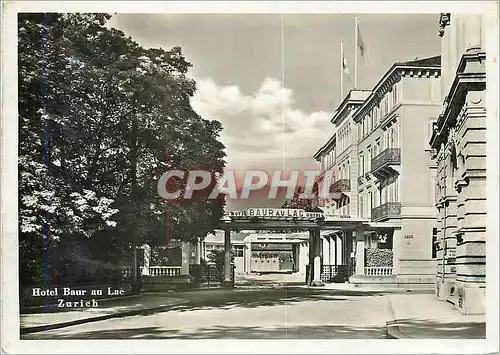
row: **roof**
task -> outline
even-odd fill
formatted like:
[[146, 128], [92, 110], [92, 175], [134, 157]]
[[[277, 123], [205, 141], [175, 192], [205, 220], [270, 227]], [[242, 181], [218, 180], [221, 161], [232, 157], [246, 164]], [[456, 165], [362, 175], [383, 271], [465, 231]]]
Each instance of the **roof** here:
[[374, 102], [379, 95], [379, 91], [384, 90], [384, 86], [388, 85], [390, 78], [396, 75], [398, 69], [413, 68], [433, 68], [427, 70], [439, 70], [441, 66], [441, 56], [440, 55], [436, 56], [419, 59], [416, 59], [411, 61], [401, 62], [395, 62], [393, 65], [372, 89], [371, 93], [358, 109], [353, 115], [353, 119], [357, 121], [364, 116], [366, 110], [374, 105]]
[[342, 101], [335, 111], [334, 115], [330, 121], [332, 124], [337, 124], [344, 111], [350, 103], [351, 105], [356, 104], [358, 105], [364, 102], [371, 92], [371, 90], [351, 89]]
[[[217, 230], [215, 234], [210, 233], [205, 237], [204, 241], [210, 243], [224, 243], [224, 231]], [[243, 241], [246, 237], [255, 232], [237, 232], [231, 231], [231, 242], [234, 243], [243, 242]]]
[[401, 62], [397, 62], [396, 65], [401, 66], [422, 67], [431, 67], [440, 66], [441, 64], [441, 56], [439, 55], [437, 56], [420, 59], [416, 59], [411, 61]]
[[336, 131], [335, 131], [331, 138], [313, 155], [313, 158], [319, 161], [320, 159], [321, 154], [326, 150], [333, 146], [336, 141]]

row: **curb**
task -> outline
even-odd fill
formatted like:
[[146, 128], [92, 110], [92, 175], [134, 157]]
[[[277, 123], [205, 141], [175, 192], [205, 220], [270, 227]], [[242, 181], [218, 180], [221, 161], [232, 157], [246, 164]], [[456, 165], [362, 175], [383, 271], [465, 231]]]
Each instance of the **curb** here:
[[386, 322], [386, 326], [385, 328], [386, 334], [386, 338], [389, 339], [398, 339], [405, 338], [402, 334], [399, 327], [398, 322], [396, 319], [394, 311], [392, 304], [390, 295], [387, 295], [387, 300], [386, 298], [387, 306], [387, 307], [391, 315], [392, 320]]
[[82, 324], [100, 321], [115, 318], [119, 318], [129, 316], [139, 315], [143, 313], [154, 311], [162, 311], [167, 310], [172, 307], [189, 302], [187, 301], [185, 302], [180, 302], [164, 306], [160, 306], [148, 308], [138, 309], [97, 316], [91, 317], [70, 321], [52, 324], [37, 326], [30, 327], [20, 328], [20, 335], [28, 334], [38, 332], [58, 329]]
[[386, 338], [389, 339], [399, 339], [408, 338], [404, 336], [403, 336], [400, 330], [397, 320], [394, 320], [386, 322]]

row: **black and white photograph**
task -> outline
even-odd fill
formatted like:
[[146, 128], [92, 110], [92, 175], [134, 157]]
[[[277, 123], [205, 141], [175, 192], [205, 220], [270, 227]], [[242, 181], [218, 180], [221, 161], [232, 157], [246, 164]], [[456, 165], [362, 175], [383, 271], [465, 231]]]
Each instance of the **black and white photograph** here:
[[290, 2], [36, 2], [3, 2], [2, 53], [2, 351], [6, 353], [93, 353], [97, 352], [172, 353], [498, 353], [498, 3], [494, 2]]

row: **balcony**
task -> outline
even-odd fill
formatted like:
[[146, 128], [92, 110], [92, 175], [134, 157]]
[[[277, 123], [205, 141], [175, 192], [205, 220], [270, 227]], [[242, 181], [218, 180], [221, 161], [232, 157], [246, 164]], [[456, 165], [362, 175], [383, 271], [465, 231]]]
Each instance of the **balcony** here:
[[401, 218], [401, 202], [388, 202], [376, 207], [371, 210], [371, 220], [374, 222], [378, 222], [390, 219]]
[[335, 182], [335, 183], [331, 185], [330, 189], [330, 193], [333, 200], [339, 200], [344, 196], [343, 192], [349, 192], [350, 190], [350, 179], [340, 179]]
[[371, 173], [379, 179], [384, 179], [392, 175], [400, 173], [398, 168], [401, 163], [401, 157], [400, 148], [387, 148], [371, 160]]

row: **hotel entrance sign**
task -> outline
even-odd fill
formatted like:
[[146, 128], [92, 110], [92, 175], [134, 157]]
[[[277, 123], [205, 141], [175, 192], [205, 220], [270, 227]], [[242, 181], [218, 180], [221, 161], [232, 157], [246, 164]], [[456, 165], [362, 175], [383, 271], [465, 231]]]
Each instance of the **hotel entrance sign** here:
[[250, 208], [245, 211], [229, 211], [224, 215], [231, 217], [264, 217], [268, 219], [275, 219], [292, 218], [320, 218], [324, 216], [324, 214], [320, 212], [307, 212], [302, 209], [286, 209], [264, 208]]
[[318, 218], [323, 217], [323, 213], [313, 212], [307, 212], [302, 209], [284, 209], [262, 208], [251, 208], [247, 210], [247, 215], [251, 217], [287, 217], [294, 218], [292, 217], [301, 218]]

